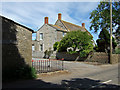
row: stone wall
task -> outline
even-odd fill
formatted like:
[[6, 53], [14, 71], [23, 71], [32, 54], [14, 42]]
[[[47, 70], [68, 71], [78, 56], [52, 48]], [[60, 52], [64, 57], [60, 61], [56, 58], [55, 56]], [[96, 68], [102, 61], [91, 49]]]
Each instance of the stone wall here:
[[32, 54], [32, 58], [43, 58], [44, 56], [44, 52], [38, 51], [33, 51]]
[[86, 61], [94, 62], [103, 63], [101, 64], [109, 63], [109, 57], [108, 53], [100, 52], [95, 52], [91, 55], [89, 55]]
[[[47, 24], [45, 24], [38, 30], [36, 36], [37, 34], [37, 41], [35, 42], [38, 42], [36, 47], [37, 47], [36, 51], [40, 51], [39, 48], [40, 44], [43, 44], [43, 53], [46, 49], [47, 51], [50, 47], [53, 48], [53, 44], [57, 41], [57, 34], [56, 29], [55, 29]], [[40, 40], [40, 33], [43, 33], [43, 40]]]
[[13, 21], [8, 19], [2, 18], [2, 65], [3, 71], [7, 69], [13, 68], [17, 68], [18, 67], [26, 64], [27, 65], [31, 65], [32, 55], [32, 31], [29, 30], [21, 25], [18, 24]]
[[[96, 62], [104, 64], [110, 63], [109, 60], [109, 55], [107, 53], [101, 52], [95, 52], [88, 56], [88, 57], [81, 58], [80, 59], [79, 54], [69, 54], [65, 52], [57, 52], [56, 54], [56, 58], [59, 59], [65, 58], [64, 59], [64, 60], [73, 61], [78, 60], [76, 61], [81, 61], [92, 62]], [[113, 54], [112, 59], [113, 57], [112, 61], [113, 59], [112, 64], [117, 63], [118, 63], [119, 60], [120, 62], [120, 54]]]
[[112, 54], [112, 64], [114, 64], [120, 62], [120, 54]]
[[63, 37], [63, 32], [59, 31], [57, 31], [57, 41], [60, 41]]
[[59, 59], [65, 58], [64, 59], [64, 60], [71, 61], [76, 61], [74, 60], [78, 61], [82, 61], [86, 60], [86, 56], [85, 58], [81, 58], [80, 59], [79, 54], [71, 54], [64, 52], [57, 52], [56, 54], [56, 58]]
[[[61, 31], [59, 31], [54, 28], [48, 24], [45, 24], [37, 31], [36, 36], [36, 40], [33, 40], [32, 43], [35, 47], [35, 50], [32, 55], [33, 57], [37, 57], [42, 58], [43, 55], [44, 57], [44, 53], [45, 51], [50, 49], [53, 50], [53, 44], [56, 42], [61, 40], [63, 36], [63, 32]], [[43, 40], [40, 40], [40, 33], [43, 33]], [[40, 47], [41, 43], [43, 46], [43, 51], [40, 51]]]

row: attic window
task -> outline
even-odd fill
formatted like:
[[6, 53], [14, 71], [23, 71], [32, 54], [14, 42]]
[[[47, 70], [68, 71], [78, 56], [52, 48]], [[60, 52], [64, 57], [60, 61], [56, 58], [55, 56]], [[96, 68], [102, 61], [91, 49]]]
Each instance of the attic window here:
[[40, 33], [40, 40], [43, 40], [43, 33]]

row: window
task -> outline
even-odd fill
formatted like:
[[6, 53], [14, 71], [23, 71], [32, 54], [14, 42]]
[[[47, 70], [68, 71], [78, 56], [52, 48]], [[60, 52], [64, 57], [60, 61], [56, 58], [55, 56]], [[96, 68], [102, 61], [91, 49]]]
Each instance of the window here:
[[40, 47], [40, 51], [43, 51], [43, 44], [41, 44]]
[[35, 46], [33, 44], [32, 46], [32, 51], [34, 51], [35, 50]]
[[43, 40], [43, 33], [40, 33], [40, 40]]
[[63, 31], [63, 38], [65, 34]]

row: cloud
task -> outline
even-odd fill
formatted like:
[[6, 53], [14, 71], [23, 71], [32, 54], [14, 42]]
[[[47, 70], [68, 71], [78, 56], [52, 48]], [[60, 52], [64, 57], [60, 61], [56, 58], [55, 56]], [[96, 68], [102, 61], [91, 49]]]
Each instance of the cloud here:
[[62, 19], [69, 22], [79, 25], [83, 22], [86, 24], [86, 27], [89, 31], [90, 22], [89, 17], [89, 13], [94, 9], [95, 9], [98, 4], [98, 2], [67, 2], [3, 2], [2, 5], [2, 12], [1, 14], [6, 17], [15, 21], [32, 29], [35, 31], [39, 28], [44, 24], [44, 17], [49, 17], [49, 23], [54, 24], [57, 19], [58, 16], [57, 15], [58, 13], [62, 13]]

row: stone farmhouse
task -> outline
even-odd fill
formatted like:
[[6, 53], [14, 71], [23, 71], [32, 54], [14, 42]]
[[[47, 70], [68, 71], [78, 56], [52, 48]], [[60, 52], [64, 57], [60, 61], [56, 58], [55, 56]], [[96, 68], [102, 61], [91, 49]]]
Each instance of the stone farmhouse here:
[[[18, 66], [26, 64], [27, 65], [31, 65], [32, 55], [32, 33], [35, 32], [31, 29], [16, 22], [14, 22], [14, 21], [2, 16], [0, 16], [0, 20], [1, 20], [0, 24], [2, 27], [2, 31], [1, 29], [2, 35], [2, 65], [3, 75], [7, 73], [4, 71], [8, 71], [18, 67]], [[11, 72], [12, 74], [12, 71]]]
[[60, 12], [58, 15], [58, 18], [54, 25], [50, 24], [49, 23], [48, 17], [45, 17], [44, 20], [44, 25], [41, 26], [36, 33], [36, 40], [33, 40], [32, 44], [33, 54], [32, 52], [33, 57], [44, 57], [44, 53], [45, 51], [50, 49], [53, 50], [53, 44], [58, 41], [59, 41], [64, 37], [66, 33], [72, 31], [76, 30], [80, 30], [84, 32], [88, 32], [89, 36], [90, 34], [92, 38], [93, 36], [86, 30], [85, 25], [85, 23], [82, 23], [82, 26], [79, 26], [66, 21], [62, 20], [62, 15]]

